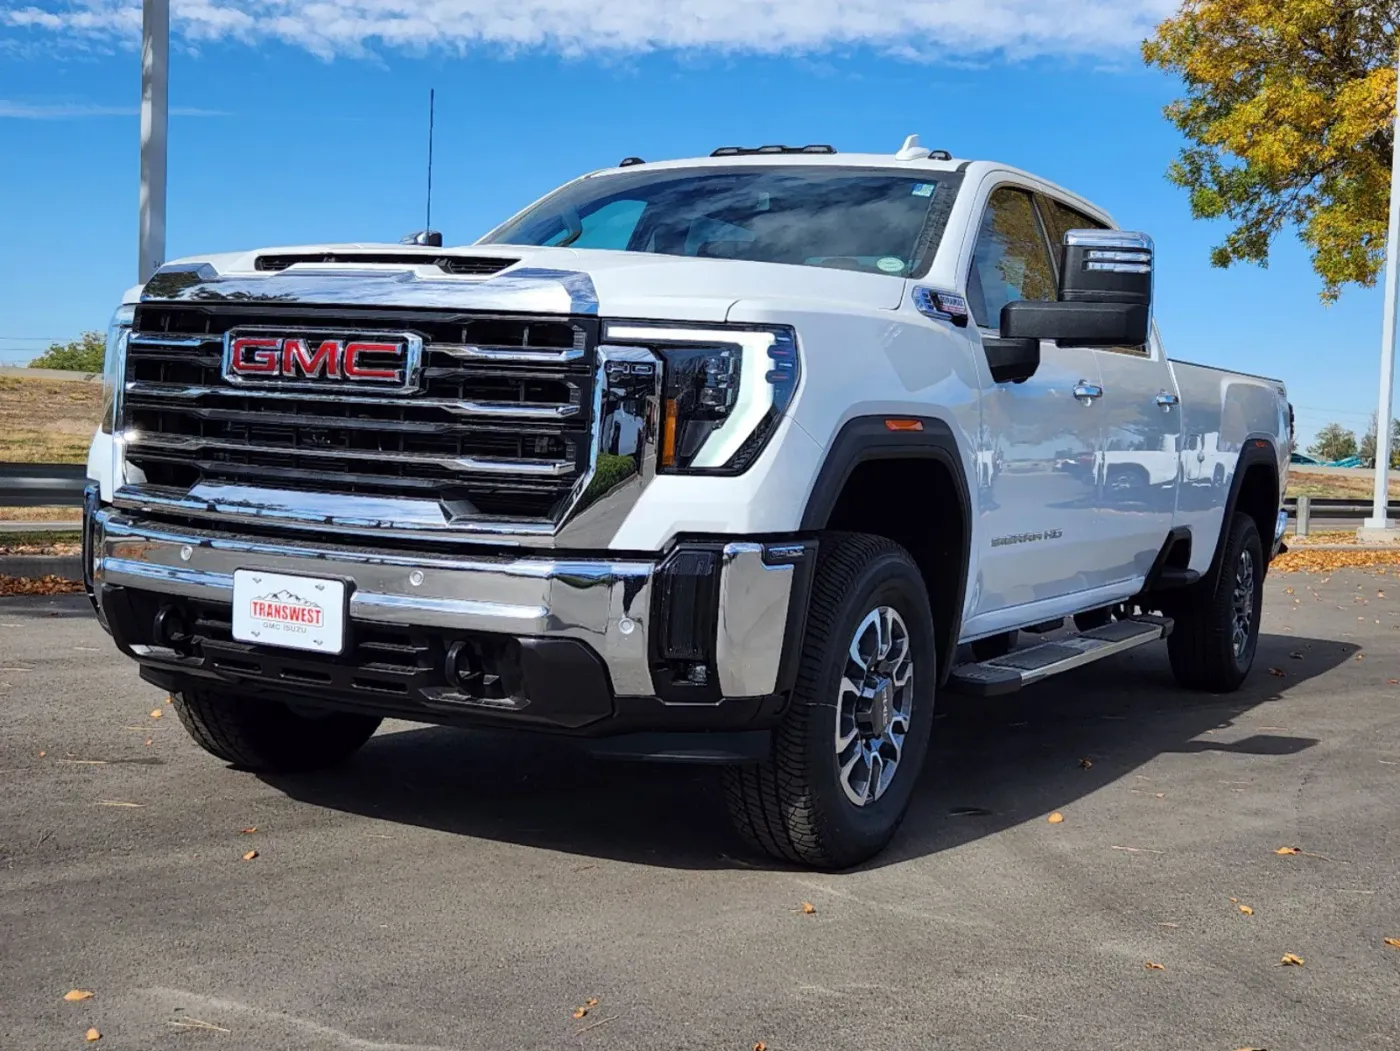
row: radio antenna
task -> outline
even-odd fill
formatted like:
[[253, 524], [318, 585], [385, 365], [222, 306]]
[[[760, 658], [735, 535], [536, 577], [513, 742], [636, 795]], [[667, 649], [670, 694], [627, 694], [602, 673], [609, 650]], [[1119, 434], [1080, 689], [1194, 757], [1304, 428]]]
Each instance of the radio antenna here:
[[432, 205], [433, 150], [434, 146], [435, 106], [435, 87], [430, 92], [427, 180], [426, 230], [431, 231], [432, 227], [431, 213]]

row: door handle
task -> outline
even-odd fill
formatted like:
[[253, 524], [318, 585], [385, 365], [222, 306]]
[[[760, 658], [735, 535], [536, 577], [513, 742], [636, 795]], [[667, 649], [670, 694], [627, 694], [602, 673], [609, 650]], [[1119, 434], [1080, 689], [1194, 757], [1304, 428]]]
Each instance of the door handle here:
[[1175, 394], [1163, 391], [1156, 396], [1155, 401], [1158, 406], [1162, 408], [1164, 412], [1170, 412], [1171, 409], [1179, 404], [1179, 397]]
[[1094, 399], [1102, 397], [1104, 391], [1102, 386], [1081, 380], [1073, 389], [1072, 394], [1086, 405], [1090, 405]]

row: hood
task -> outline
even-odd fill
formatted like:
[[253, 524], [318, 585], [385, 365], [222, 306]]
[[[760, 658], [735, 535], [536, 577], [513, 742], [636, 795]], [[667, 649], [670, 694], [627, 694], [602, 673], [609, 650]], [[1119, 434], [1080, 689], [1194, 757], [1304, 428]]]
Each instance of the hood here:
[[294, 246], [190, 257], [169, 263], [139, 292], [147, 300], [296, 302], [364, 306], [370, 305], [597, 315], [608, 317], [723, 322], [738, 301], [845, 304], [866, 309], [895, 309], [905, 288], [903, 278], [816, 267], [624, 252], [502, 245], [437, 248], [392, 244], [355, 243]]

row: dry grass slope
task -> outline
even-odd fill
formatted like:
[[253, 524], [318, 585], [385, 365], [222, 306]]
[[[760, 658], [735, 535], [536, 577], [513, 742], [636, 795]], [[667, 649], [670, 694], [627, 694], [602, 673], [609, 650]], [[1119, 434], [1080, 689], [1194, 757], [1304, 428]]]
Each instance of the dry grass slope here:
[[99, 382], [62, 381], [9, 377], [0, 377], [0, 462], [41, 463], [82, 463], [86, 461], [87, 450], [102, 413], [102, 386]]

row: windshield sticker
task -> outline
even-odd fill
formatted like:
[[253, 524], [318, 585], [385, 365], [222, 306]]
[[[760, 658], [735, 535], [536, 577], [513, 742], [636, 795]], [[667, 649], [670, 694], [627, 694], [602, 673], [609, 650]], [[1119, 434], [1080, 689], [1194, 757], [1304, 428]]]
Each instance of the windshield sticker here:
[[935, 189], [935, 184], [919, 183], [914, 185], [912, 192], [912, 196], [927, 197], [931, 197]]
[[896, 257], [887, 256], [877, 260], [876, 265], [880, 270], [889, 273], [901, 273], [905, 269], [905, 265], [904, 261]]

